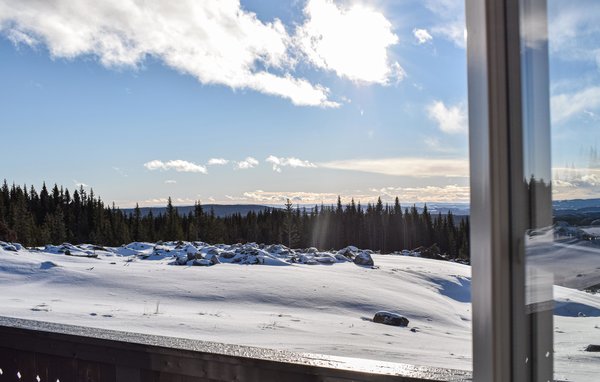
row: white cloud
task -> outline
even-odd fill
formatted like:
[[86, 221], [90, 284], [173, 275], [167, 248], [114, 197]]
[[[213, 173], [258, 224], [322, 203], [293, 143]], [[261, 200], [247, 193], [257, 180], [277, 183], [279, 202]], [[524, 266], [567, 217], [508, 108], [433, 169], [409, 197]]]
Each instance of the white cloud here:
[[466, 24], [465, 17], [464, 0], [425, 0], [425, 6], [438, 18], [430, 28], [431, 34], [440, 36], [454, 43], [458, 48], [466, 48]]
[[413, 30], [413, 34], [417, 41], [419, 45], [427, 43], [433, 40], [433, 38], [429, 32], [425, 29], [422, 29], [416, 28], [414, 29]]
[[225, 165], [229, 163], [229, 160], [222, 158], [210, 158], [207, 164], [210, 165]]
[[452, 159], [412, 158], [394, 158], [372, 159], [359, 159], [341, 160], [322, 163], [318, 163], [319, 167], [332, 169], [356, 171], [373, 173], [396, 176], [427, 177], [469, 177], [469, 165], [467, 159]]
[[435, 34], [438, 34], [453, 42], [457, 47], [462, 48], [466, 48], [466, 30], [464, 18], [463, 19], [450, 21], [432, 28], [432, 32]]
[[339, 103], [329, 100], [329, 89], [289, 74], [294, 65], [293, 53], [293, 40], [279, 19], [268, 22], [260, 21], [254, 13], [244, 10], [238, 0], [166, 1], [109, 0], [105, 1], [81, 0], [15, 1], [0, 0], [0, 32], [17, 44], [33, 45], [39, 42], [46, 44], [52, 57], [72, 59], [83, 56], [95, 56], [106, 67], [139, 67], [147, 57], [156, 58], [178, 71], [191, 75], [204, 84], [220, 84], [236, 89], [248, 89], [285, 98], [297, 105], [337, 107]]
[[178, 172], [182, 172], [201, 173], [206, 174], [207, 170], [205, 166], [200, 165], [190, 162], [183, 160], [172, 160], [165, 162], [158, 160], [154, 160], [144, 164], [144, 167], [151, 171], [160, 170], [165, 171], [170, 170], [174, 170]]
[[89, 185], [83, 182], [77, 181], [78, 180], [73, 180], [74, 183], [77, 188], [83, 187], [86, 188], [90, 187]]
[[168, 184], [175, 184], [178, 182], [175, 180], [165, 180], [165, 182], [163, 183]]
[[346, 6], [338, 5], [332, 0], [308, 0], [304, 10], [307, 20], [304, 24], [297, 28], [295, 39], [301, 50], [315, 66], [333, 71], [339, 76], [358, 82], [387, 84], [394, 76], [398, 81], [405, 77], [405, 73], [398, 63], [389, 61], [388, 48], [398, 43], [398, 37], [393, 33], [391, 24], [384, 14], [370, 7], [357, 3], [353, 3]]
[[559, 94], [551, 96], [551, 113], [553, 122], [561, 122], [582, 113], [589, 112], [589, 109], [596, 109], [600, 108], [600, 86], [592, 86], [580, 90], [576, 92]]
[[470, 202], [470, 187], [453, 184], [454, 185], [436, 186], [408, 187], [389, 187], [378, 189], [371, 189], [371, 191], [378, 195], [381, 195], [383, 199], [389, 200], [396, 197], [401, 201], [413, 203], [418, 202]]
[[560, 2], [549, 2], [548, 23], [549, 46], [551, 57], [558, 57], [563, 60], [568, 61], [585, 61], [595, 64], [600, 69], [600, 47], [597, 42], [600, 38], [600, 25], [598, 22], [598, 15], [600, 12], [600, 3], [596, 0], [578, 0], [580, 1], [566, 3]]
[[259, 165], [259, 161], [252, 157], [248, 157], [242, 161], [236, 162], [235, 163], [235, 168], [240, 170], [253, 168]]
[[[166, 206], [168, 202], [168, 198], [157, 197], [155, 198], [151, 198], [143, 200], [139, 203], [140, 206], [157, 207], [155, 206], [161, 207]], [[177, 206], [189, 206], [193, 204], [199, 200], [191, 198], [184, 198], [178, 197], [176, 198], [171, 198], [172, 203]], [[127, 204], [131, 204], [131, 202], [127, 200]]]
[[466, 107], [464, 104], [459, 104], [447, 107], [442, 101], [435, 101], [427, 107], [428, 117], [435, 121], [442, 132], [451, 134], [460, 133], [466, 133], [468, 130], [468, 121]]
[[305, 168], [318, 167], [314, 164], [306, 160], [302, 160], [294, 157], [278, 157], [271, 155], [264, 161], [272, 164], [273, 171], [280, 172], [282, 171], [282, 167], [290, 167], [294, 168], [301, 167]]
[[470, 194], [470, 186], [452, 185], [411, 187], [393, 187], [371, 188], [365, 191], [357, 190], [350, 191], [346, 190], [338, 193], [330, 192], [286, 191], [268, 191], [258, 190], [245, 192], [241, 195], [237, 196], [225, 195], [226, 200], [241, 203], [253, 203], [276, 204], [285, 203], [289, 198], [293, 203], [306, 204], [335, 204], [339, 195], [343, 204], [347, 204], [352, 199], [363, 204], [376, 202], [379, 197], [385, 202], [392, 203], [397, 196], [403, 204], [425, 202], [469, 202]]
[[578, 199], [597, 198], [600, 193], [600, 169], [596, 168], [556, 167], [553, 170], [552, 190], [554, 199]]
[[289, 198], [292, 202], [299, 203], [322, 203], [320, 202], [329, 203], [337, 199], [337, 194], [333, 193], [303, 192], [301, 191], [286, 192], [255, 190], [257, 191], [244, 192], [242, 196], [232, 197], [232, 200], [241, 201], [260, 203], [270, 203], [268, 204], [285, 203]]

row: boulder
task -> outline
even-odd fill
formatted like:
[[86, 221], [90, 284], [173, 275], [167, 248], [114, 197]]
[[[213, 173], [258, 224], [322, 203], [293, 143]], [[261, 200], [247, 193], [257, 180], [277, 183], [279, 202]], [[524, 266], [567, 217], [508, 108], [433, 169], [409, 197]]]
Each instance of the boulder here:
[[218, 249], [215, 247], [214, 247], [203, 248], [202, 252], [207, 255], [218, 255], [219, 253]]
[[355, 257], [353, 261], [356, 265], [367, 266], [373, 266], [374, 262], [370, 254], [369, 254], [365, 252], [361, 252]]
[[337, 254], [337, 255], [345, 257], [349, 259], [354, 259], [354, 258], [359, 250], [355, 247], [353, 246], [349, 246], [345, 248], [338, 251]]
[[380, 311], [375, 313], [373, 320], [373, 322], [378, 323], [395, 326], [405, 327], [409, 325], [409, 320], [405, 317], [401, 315], [394, 313], [386, 311]]
[[345, 256], [342, 254], [339, 253], [335, 255], [336, 260], [337, 260], [341, 262], [347, 262], [352, 261], [349, 257]]
[[7, 251], [11, 251], [16, 252], [17, 250], [17, 249], [14, 245], [10, 244], [7, 244], [3, 246], [3, 249]]
[[310, 254], [317, 253], [318, 251], [318, 249], [314, 247], [309, 247], [311, 248], [307, 248], [305, 252]]
[[220, 262], [218, 256], [219, 255], [213, 254], [207, 254], [206, 256], [205, 254], [205, 259], [211, 262], [212, 265], [219, 264]]
[[230, 259], [236, 256], [237, 255], [233, 252], [229, 251], [225, 251], [220, 253], [220, 257], [224, 258], [225, 259]]
[[587, 352], [600, 352], [600, 345], [591, 344], [587, 346], [585, 350]]
[[247, 264], [258, 264], [259, 262], [259, 257], [256, 255], [248, 255], [242, 262], [242, 263]]
[[176, 264], [179, 265], [186, 265], [189, 260], [190, 260], [187, 255], [180, 255], [176, 257]]
[[214, 265], [210, 260], [204, 259], [197, 259], [192, 262], [192, 265], [197, 266], [209, 266]]
[[324, 253], [319, 253], [318, 255], [314, 257], [315, 258], [313, 259], [322, 264], [333, 264], [337, 262], [336, 257], [335, 259], [332, 255]]

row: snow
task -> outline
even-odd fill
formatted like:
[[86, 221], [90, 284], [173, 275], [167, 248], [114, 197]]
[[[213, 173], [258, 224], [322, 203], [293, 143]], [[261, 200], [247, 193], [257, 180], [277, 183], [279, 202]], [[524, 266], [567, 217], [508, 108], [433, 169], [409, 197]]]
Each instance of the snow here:
[[[305, 353], [315, 353], [459, 369], [471, 369], [471, 269], [467, 265], [418, 257], [381, 255], [353, 248], [332, 252], [320, 252], [315, 249], [295, 251], [284, 246], [232, 245], [210, 246], [204, 243], [132, 243], [127, 246], [112, 248], [64, 245], [35, 249], [0, 250], [0, 315], [62, 323], [289, 350]], [[590, 379], [597, 374], [598, 354], [583, 351], [587, 345], [600, 342], [600, 296], [556, 286], [553, 293], [556, 301], [555, 328], [557, 379], [570, 380]], [[379, 324], [371, 321], [377, 311], [386, 311], [406, 317], [410, 322], [407, 328]], [[372, 256], [374, 267], [356, 265], [349, 258], [363, 253]], [[185, 257], [184, 265], [177, 265], [177, 259]], [[220, 261], [215, 265], [208, 265], [214, 257]], [[204, 266], [191, 266], [195, 262], [205, 262]]]

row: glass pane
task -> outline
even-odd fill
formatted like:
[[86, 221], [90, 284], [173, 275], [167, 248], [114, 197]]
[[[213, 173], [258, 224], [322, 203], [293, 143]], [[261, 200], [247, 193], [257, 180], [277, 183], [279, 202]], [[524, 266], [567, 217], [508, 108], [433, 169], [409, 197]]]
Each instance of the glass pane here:
[[0, 315], [330, 355], [461, 369], [471, 369], [471, 333], [465, 27], [463, 1], [286, 0], [122, 1], [105, 2], [70, 0], [51, 2], [0, 1]]
[[[531, 229], [526, 236], [528, 269], [528, 306], [531, 318], [534, 373], [544, 376], [543, 380], [553, 378], [544, 373], [550, 363], [550, 352], [554, 354], [554, 379], [559, 380], [596, 380], [600, 372], [597, 353], [600, 342], [600, 231], [597, 227], [600, 223], [600, 189], [597, 145], [600, 137], [600, 4], [595, 1], [532, 1], [522, 1], [523, 16], [524, 108], [526, 166], [525, 171], [530, 192], [531, 212]], [[545, 148], [551, 146], [551, 159]], [[545, 57], [549, 57], [549, 68], [545, 62]]]

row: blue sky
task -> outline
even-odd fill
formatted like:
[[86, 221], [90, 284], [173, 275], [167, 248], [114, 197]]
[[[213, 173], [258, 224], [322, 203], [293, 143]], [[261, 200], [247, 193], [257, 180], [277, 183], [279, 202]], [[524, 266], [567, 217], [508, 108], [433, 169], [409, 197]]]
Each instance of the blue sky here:
[[[338, 195], [367, 201], [398, 196], [404, 202], [468, 202], [468, 161], [466, 71], [463, 2], [454, 0], [402, 1], [215, 1], [147, 2], [143, 7], [132, 1], [87, 2], [67, 0], [13, 2], [0, 0], [0, 127], [4, 143], [0, 152], [1, 176], [20, 184], [59, 183], [72, 189], [81, 184], [120, 206], [161, 205], [171, 195], [177, 204], [206, 203], [280, 203], [288, 197], [301, 204], [333, 202]], [[580, 94], [599, 82], [597, 57], [556, 57], [552, 72], [557, 84], [553, 92], [566, 99], [555, 103], [562, 129], [553, 135], [566, 145], [554, 156], [580, 172], [563, 177], [565, 192], [584, 189], [577, 179], [596, 173], [580, 171], [587, 148], [564, 130], [576, 128], [595, 133], [599, 101], [589, 101], [580, 109], [565, 108]], [[574, 86], [570, 70], [575, 67], [589, 78]], [[586, 29], [574, 33], [597, 33]]]

